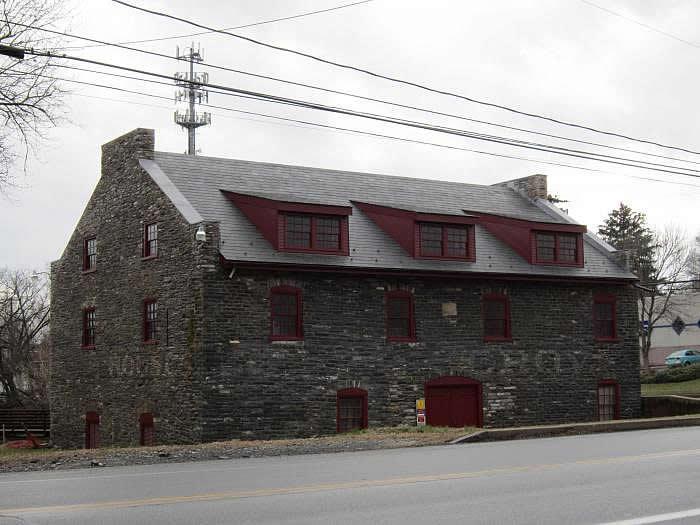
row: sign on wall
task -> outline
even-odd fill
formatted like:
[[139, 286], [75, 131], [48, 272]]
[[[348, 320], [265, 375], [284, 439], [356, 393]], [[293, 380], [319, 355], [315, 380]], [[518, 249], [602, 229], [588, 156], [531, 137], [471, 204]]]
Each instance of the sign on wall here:
[[425, 399], [421, 398], [416, 400], [416, 416], [417, 426], [425, 426], [426, 424], [425, 401]]

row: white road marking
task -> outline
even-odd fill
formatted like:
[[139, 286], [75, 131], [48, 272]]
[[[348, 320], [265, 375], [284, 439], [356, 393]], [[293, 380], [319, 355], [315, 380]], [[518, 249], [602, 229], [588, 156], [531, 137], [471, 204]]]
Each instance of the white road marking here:
[[683, 511], [655, 515], [604, 523], [599, 525], [642, 525], [659, 523], [676, 520], [700, 516], [700, 508]]

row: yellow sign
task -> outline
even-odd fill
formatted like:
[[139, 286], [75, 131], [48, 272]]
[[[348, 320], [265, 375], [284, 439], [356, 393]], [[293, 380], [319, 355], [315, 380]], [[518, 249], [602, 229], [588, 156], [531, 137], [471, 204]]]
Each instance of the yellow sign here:
[[425, 410], [425, 400], [422, 398], [416, 400], [416, 410]]

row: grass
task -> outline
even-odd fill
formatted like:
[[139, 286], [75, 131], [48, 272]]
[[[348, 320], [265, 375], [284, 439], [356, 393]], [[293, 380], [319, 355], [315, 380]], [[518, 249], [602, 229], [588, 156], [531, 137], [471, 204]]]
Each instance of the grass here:
[[700, 397], [700, 379], [696, 379], [694, 380], [671, 383], [659, 383], [641, 384], [641, 390], [642, 396], [678, 395], [694, 395]]

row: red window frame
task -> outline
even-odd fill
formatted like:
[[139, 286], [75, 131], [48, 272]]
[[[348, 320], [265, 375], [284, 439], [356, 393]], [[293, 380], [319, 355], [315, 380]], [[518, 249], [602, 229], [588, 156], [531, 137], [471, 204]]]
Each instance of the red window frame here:
[[[593, 312], [592, 316], [593, 324], [593, 334], [596, 341], [605, 341], [612, 342], [619, 341], [617, 330], [617, 311], [616, 304], [617, 300], [615, 296], [610, 294], [595, 294], [593, 300]], [[610, 305], [611, 315], [611, 319], [603, 319], [599, 318], [599, 312], [597, 306], [603, 304]], [[611, 335], [605, 334], [601, 329], [600, 323], [604, 322], [610, 323], [610, 328]]]
[[[317, 214], [289, 212], [282, 212], [280, 215], [281, 219], [280, 238], [280, 246], [282, 251], [332, 254], [346, 254], [345, 246], [347, 243], [347, 216], [339, 215]], [[289, 245], [287, 236], [290, 218], [302, 218], [309, 219], [308, 246]], [[323, 235], [323, 227], [321, 223], [325, 220], [332, 220], [337, 222], [337, 245], [330, 247], [323, 246], [319, 238], [319, 234]]]
[[154, 344], [158, 343], [158, 301], [155, 299], [145, 299], [143, 302], [143, 343]]
[[[347, 432], [358, 429], [365, 429], [368, 425], [368, 394], [366, 390], [358, 388], [345, 388], [337, 391], [336, 408], [336, 429], [337, 433]], [[348, 399], [359, 399], [361, 413], [360, 418], [355, 417], [351, 418], [345, 417], [341, 408], [342, 401]], [[348, 428], [343, 422], [348, 419], [357, 421], [359, 419], [359, 426]]]
[[100, 443], [99, 429], [100, 417], [98, 413], [93, 411], [88, 411], [85, 415], [85, 448], [88, 449], [98, 448]]
[[601, 387], [613, 387], [615, 397], [614, 402], [612, 420], [615, 420], [620, 419], [620, 409], [621, 403], [620, 396], [621, 392], [619, 383], [613, 379], [605, 379], [598, 382], [596, 393], [596, 414], [598, 421], [605, 421], [612, 419], [609, 418], [602, 419], [601, 408], [602, 404], [601, 395]]
[[155, 258], [158, 254], [158, 223], [155, 222], [144, 225], [143, 238], [143, 258]]
[[[577, 232], [538, 230], [532, 231], [532, 246], [533, 262], [536, 264], [542, 264], [566, 266], [583, 266], [583, 238], [582, 233]], [[539, 257], [539, 249], [538, 239], [539, 235], [551, 235], [554, 239], [553, 254], [553, 258], [549, 259], [544, 259]], [[575, 255], [573, 260], [561, 260], [561, 237], [570, 237], [575, 239]]]
[[83, 242], [83, 263], [82, 268], [84, 272], [88, 272], [96, 270], [96, 259], [97, 255], [96, 242], [96, 236], [92, 236], [84, 239]]
[[[385, 321], [386, 337], [389, 342], [412, 342], [416, 341], [415, 311], [414, 296], [410, 291], [404, 290], [392, 290], [385, 293]], [[391, 317], [391, 301], [398, 301], [407, 302], [408, 322], [408, 333], [404, 335], [392, 335], [390, 332], [392, 318], [403, 319], [405, 317]]]
[[139, 417], [139, 440], [140, 446], [154, 446], [154, 419], [152, 413], [142, 413]]
[[[447, 259], [469, 261], [475, 261], [474, 236], [474, 226], [470, 224], [420, 221], [416, 223], [416, 232], [417, 254], [418, 258], [439, 259]], [[424, 243], [423, 232], [426, 227], [441, 229], [441, 237], [440, 241], [441, 245], [440, 253], [426, 253], [424, 250]], [[465, 248], [464, 255], [451, 255], [449, 252], [449, 236], [450, 230], [459, 230], [465, 232]]]
[[82, 315], [82, 340], [81, 344], [83, 349], [91, 349], [95, 348], [95, 329], [96, 311], [94, 307], [83, 308]]
[[[301, 289], [291, 286], [278, 286], [271, 288], [269, 297], [270, 307], [270, 341], [286, 341], [303, 340], [303, 326], [302, 293]], [[275, 296], [294, 297], [296, 312], [291, 314], [284, 314], [276, 311]], [[293, 329], [290, 333], [280, 334], [275, 334], [276, 318], [284, 317], [293, 322]]]
[[[491, 293], [482, 295], [482, 310], [483, 338], [485, 342], [497, 342], [512, 341], [511, 322], [510, 300], [509, 295], [497, 293]], [[503, 305], [504, 319], [487, 318], [487, 307], [488, 303], [497, 303]], [[504, 322], [504, 331], [500, 334], [491, 334], [487, 333], [487, 321], [496, 320]]]

